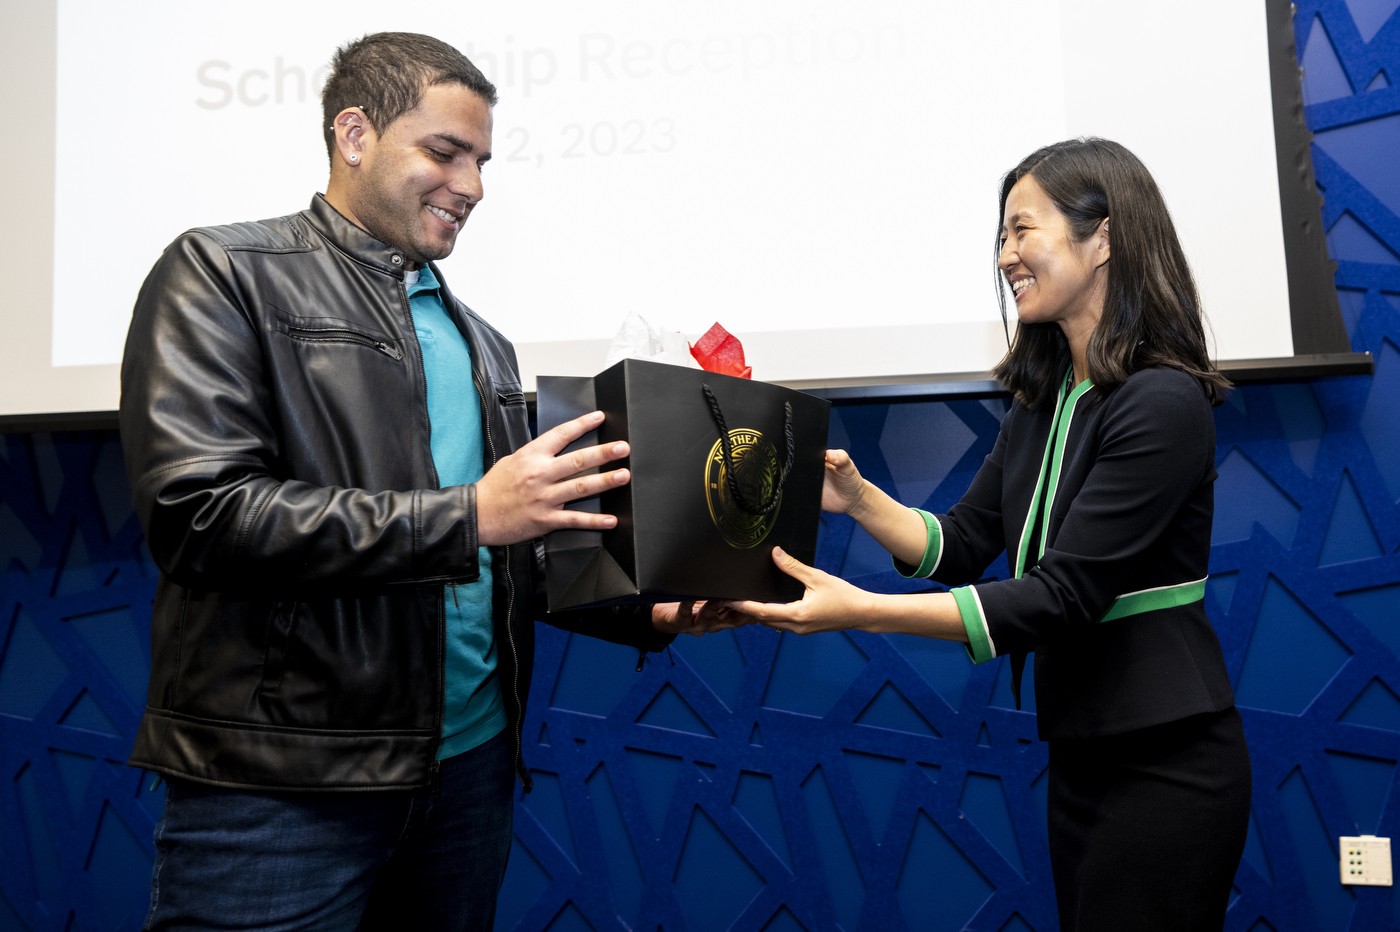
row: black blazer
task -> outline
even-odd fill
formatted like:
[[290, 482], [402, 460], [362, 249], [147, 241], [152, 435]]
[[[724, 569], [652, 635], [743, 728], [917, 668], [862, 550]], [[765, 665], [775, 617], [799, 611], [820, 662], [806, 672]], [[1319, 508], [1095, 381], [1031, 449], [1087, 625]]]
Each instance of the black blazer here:
[[1180, 370], [1164, 367], [1139, 371], [1107, 396], [1092, 387], [1073, 405], [1058, 483], [1053, 496], [1044, 555], [1038, 559], [1038, 533], [1025, 527], [1051, 428], [1053, 411], [1034, 412], [1015, 402], [1002, 423], [999, 439], [962, 500], [938, 520], [942, 551], [930, 578], [955, 587], [976, 581], [1004, 549], [1014, 568], [1023, 530], [1032, 536], [1023, 578], [979, 583], [974, 588], [988, 640], [978, 659], [1034, 651], [1038, 726], [1042, 740], [1112, 735], [1234, 705], [1222, 650], [1201, 601], [1100, 622], [1119, 595], [1201, 580], [1207, 575], [1213, 507], [1215, 436], [1211, 407], [1199, 381]]

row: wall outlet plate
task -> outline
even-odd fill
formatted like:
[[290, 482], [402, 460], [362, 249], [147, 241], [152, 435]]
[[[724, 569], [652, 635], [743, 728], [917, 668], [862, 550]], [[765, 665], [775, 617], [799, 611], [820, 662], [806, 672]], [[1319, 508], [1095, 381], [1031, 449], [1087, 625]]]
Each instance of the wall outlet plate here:
[[1390, 838], [1370, 835], [1357, 836], [1344, 836], [1340, 838], [1340, 878], [1343, 885], [1392, 886], [1392, 871]]

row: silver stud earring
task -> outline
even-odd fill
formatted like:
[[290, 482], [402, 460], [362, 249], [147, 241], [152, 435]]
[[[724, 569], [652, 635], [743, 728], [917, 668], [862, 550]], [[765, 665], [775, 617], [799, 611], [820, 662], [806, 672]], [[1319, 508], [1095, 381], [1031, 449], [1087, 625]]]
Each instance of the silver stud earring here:
[[349, 160], [352, 164], [358, 162], [359, 156], [355, 154], [351, 154], [349, 157]]

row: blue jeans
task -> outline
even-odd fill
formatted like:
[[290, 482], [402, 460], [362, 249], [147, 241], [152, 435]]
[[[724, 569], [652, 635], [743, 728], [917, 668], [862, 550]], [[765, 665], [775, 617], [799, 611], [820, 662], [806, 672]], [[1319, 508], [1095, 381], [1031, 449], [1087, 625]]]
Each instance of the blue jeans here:
[[169, 781], [164, 813], [155, 831], [156, 857], [146, 930], [326, 930], [330, 932], [390, 929], [491, 931], [511, 843], [514, 780], [512, 744], [508, 728], [481, 746], [443, 761], [438, 789], [343, 793], [276, 793], [227, 790], [177, 779]]

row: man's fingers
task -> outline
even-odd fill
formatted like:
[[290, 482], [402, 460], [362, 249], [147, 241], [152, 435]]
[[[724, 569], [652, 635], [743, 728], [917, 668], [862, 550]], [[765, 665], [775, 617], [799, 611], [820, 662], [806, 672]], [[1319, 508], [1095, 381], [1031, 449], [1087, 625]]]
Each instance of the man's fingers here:
[[613, 515], [599, 514], [560, 509], [546, 516], [545, 522], [546, 528], [539, 533], [546, 533], [550, 530], [567, 529], [575, 529], [600, 531], [609, 530], [616, 526], [617, 519]]
[[556, 457], [545, 472], [549, 481], [558, 481], [577, 474], [625, 457], [631, 452], [629, 446], [624, 440], [612, 443], [593, 446], [569, 452]]
[[571, 443], [600, 426], [604, 419], [603, 412], [594, 411], [556, 426], [543, 434], [533, 442], [539, 444], [552, 456], [556, 456]]
[[577, 477], [554, 483], [542, 497], [544, 501], [556, 505], [561, 505], [567, 502], [598, 495], [607, 490], [626, 484], [630, 481], [630, 470], [619, 469], [593, 475]]

